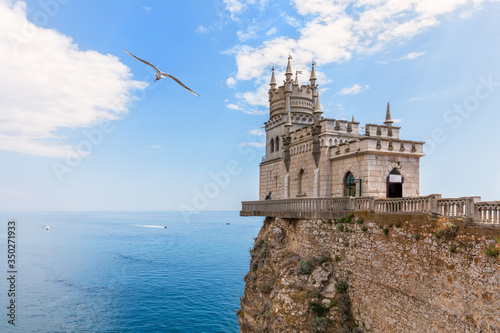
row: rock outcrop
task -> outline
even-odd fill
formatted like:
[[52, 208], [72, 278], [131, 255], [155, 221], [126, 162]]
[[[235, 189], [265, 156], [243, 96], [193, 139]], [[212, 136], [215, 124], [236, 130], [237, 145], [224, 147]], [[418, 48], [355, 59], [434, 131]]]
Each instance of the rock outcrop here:
[[460, 220], [447, 220], [429, 215], [380, 215], [360, 213], [337, 220], [306, 220], [266, 218], [251, 253], [250, 270], [245, 277], [246, 285], [239, 312], [241, 332], [489, 332], [500, 332], [500, 260], [494, 246], [500, 250], [500, 229], [470, 226]]

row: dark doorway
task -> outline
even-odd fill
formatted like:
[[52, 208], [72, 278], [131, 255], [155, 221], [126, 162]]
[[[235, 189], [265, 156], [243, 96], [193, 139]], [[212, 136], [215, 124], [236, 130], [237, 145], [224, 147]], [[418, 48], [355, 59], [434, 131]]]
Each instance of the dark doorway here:
[[356, 180], [351, 172], [349, 172], [345, 175], [344, 182], [344, 196], [356, 197]]
[[387, 198], [399, 198], [403, 197], [403, 185], [404, 179], [397, 168], [394, 168], [390, 173], [388, 177], [387, 178]]

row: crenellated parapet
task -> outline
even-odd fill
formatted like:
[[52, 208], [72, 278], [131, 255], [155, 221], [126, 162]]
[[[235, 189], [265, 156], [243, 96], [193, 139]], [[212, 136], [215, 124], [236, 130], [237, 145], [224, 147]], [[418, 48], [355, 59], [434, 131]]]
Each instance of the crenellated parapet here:
[[[313, 112], [314, 103], [313, 90], [307, 85], [297, 86], [299, 85], [292, 85], [290, 96], [290, 106], [292, 115], [297, 113], [304, 114], [312, 114]], [[280, 87], [270, 91], [270, 118], [287, 112], [286, 105], [286, 97], [285, 86]]]

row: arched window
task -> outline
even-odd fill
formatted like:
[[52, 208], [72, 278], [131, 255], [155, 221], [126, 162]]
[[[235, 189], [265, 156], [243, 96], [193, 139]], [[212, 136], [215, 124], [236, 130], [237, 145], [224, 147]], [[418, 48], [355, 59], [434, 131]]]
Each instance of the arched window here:
[[331, 138], [329, 138], [329, 146], [332, 146], [333, 144], [333, 139]]
[[274, 151], [274, 139], [272, 138], [270, 142], [270, 153], [273, 153]]
[[280, 140], [278, 136], [277, 135], [275, 142], [275, 151], [279, 151], [280, 147]]
[[356, 195], [356, 181], [354, 176], [350, 171], [346, 173], [344, 180], [344, 196], [348, 196], [355, 197]]
[[297, 185], [297, 191], [299, 195], [302, 195], [303, 193], [303, 184], [302, 184], [304, 176], [304, 169], [300, 169], [299, 174], [298, 172]]
[[403, 195], [403, 185], [404, 179], [400, 172], [398, 168], [394, 168], [389, 174], [387, 178], [387, 198], [401, 198]]

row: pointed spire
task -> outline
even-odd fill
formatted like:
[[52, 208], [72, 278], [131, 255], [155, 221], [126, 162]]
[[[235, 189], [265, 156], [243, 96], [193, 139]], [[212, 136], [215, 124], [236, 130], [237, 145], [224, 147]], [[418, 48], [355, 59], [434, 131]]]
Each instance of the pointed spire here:
[[354, 115], [352, 117], [352, 121], [350, 122], [354, 123], [355, 122]]
[[313, 61], [312, 66], [312, 68], [310, 78], [309, 80], [311, 81], [313, 80], [317, 80], [317, 78], [315, 72], [315, 65], [316, 65], [315, 61]]
[[288, 60], [288, 62], [285, 75], [293, 75], [292, 69], [291, 68], [291, 64], [290, 60], [292, 59], [291, 55], [289, 55]]
[[392, 126], [393, 120], [392, 122], [390, 110], [390, 105], [388, 101], [387, 105], [386, 118], [384, 124], [387, 126]]
[[300, 84], [298, 82], [298, 75], [299, 71], [296, 71], [295, 81], [294, 84], [296, 85]]
[[318, 96], [317, 96], [314, 108], [314, 112], [315, 114], [320, 113], [322, 113], [322, 109], [321, 107], [319, 94], [318, 92]]
[[292, 59], [292, 57], [290, 54], [288, 57], [288, 64], [286, 66], [286, 71], [285, 75], [287, 80], [289, 80], [291, 79], [293, 74], [292, 69], [292, 65], [290, 63], [290, 59]]
[[272, 68], [272, 74], [270, 83], [271, 89], [274, 89], [276, 86], [277, 85], [274, 72], [274, 65]]

